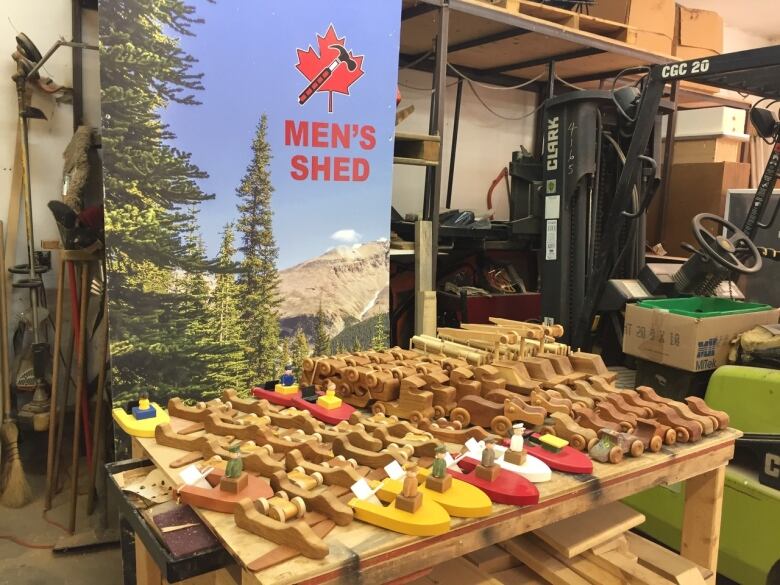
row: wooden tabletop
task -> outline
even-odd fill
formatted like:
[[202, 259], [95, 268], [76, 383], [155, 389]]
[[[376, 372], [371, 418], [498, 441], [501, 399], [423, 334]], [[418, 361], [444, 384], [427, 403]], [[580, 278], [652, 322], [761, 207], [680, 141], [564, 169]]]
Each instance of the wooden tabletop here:
[[[540, 502], [534, 506], [519, 507], [494, 504], [494, 514], [486, 518], [469, 520], [453, 518], [451, 531], [443, 535], [426, 538], [406, 536], [356, 521], [345, 527], [336, 526], [325, 539], [331, 552], [324, 560], [313, 560], [301, 556], [257, 573], [243, 569], [242, 584], [269, 585], [376, 582], [391, 580], [590, 509], [661, 484], [673, 484], [726, 465], [733, 455], [735, 439], [741, 435], [739, 431], [728, 429], [708, 436], [696, 443], [664, 446], [659, 453], [646, 453], [638, 458], [627, 457], [618, 465], [594, 463], [594, 472], [589, 475], [576, 475], [554, 472], [551, 482], [539, 484]], [[237, 527], [231, 515], [196, 509], [204, 521], [243, 567], [276, 546], [268, 541]], [[184, 454], [180, 450], [157, 445], [154, 439], [138, 438], [137, 443], [173, 484], [179, 483], [177, 470], [170, 469], [170, 463]], [[187, 422], [171, 418], [174, 429]]]

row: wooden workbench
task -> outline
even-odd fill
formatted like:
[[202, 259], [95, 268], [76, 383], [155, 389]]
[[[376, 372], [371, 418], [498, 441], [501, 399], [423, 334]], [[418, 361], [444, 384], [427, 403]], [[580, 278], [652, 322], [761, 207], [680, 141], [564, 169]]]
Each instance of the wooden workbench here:
[[[399, 578], [475, 550], [658, 485], [667, 485], [687, 480], [681, 551], [685, 557], [714, 572], [716, 568], [725, 467], [733, 456], [735, 440], [741, 434], [729, 428], [709, 436], [694, 444], [666, 446], [658, 454], [647, 453], [638, 458], [627, 458], [617, 465], [594, 463], [593, 475], [573, 475], [554, 472], [552, 481], [538, 485], [541, 501], [535, 506], [522, 507], [494, 505], [495, 513], [488, 518], [469, 520], [453, 518], [452, 529], [444, 535], [426, 538], [405, 536], [356, 521], [345, 527], [336, 526], [325, 539], [331, 552], [324, 560], [312, 560], [301, 556], [257, 573], [246, 570], [245, 565], [277, 546], [236, 526], [231, 515], [202, 510], [197, 512], [236, 559], [241, 568], [239, 577], [234, 570], [232, 579], [223, 571], [214, 577], [218, 583], [234, 581], [243, 585], [270, 585], [338, 583], [381, 583]], [[178, 483], [177, 470], [170, 469], [170, 463], [184, 454], [180, 450], [157, 445], [154, 439], [136, 439], [134, 451], [148, 456], [174, 483]], [[185, 421], [171, 420], [175, 428]]]

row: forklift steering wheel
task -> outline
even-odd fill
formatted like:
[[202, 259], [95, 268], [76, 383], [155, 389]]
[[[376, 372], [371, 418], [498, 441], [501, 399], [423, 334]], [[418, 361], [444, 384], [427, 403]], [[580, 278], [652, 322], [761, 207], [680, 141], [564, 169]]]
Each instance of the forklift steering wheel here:
[[[727, 269], [744, 274], [756, 273], [762, 266], [762, 260], [759, 252], [755, 245], [745, 233], [730, 222], [716, 215], [708, 213], [701, 213], [694, 217], [692, 223], [694, 234], [704, 254]], [[706, 220], [725, 228], [734, 234], [728, 237], [721, 235], [715, 236], [703, 226]], [[750, 266], [746, 265], [736, 254], [750, 253], [744, 260], [752, 261]]]

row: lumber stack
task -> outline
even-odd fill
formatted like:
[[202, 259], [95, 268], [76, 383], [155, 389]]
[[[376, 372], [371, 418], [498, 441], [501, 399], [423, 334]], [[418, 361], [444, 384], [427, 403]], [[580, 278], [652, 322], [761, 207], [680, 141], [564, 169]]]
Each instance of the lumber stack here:
[[704, 585], [712, 576], [711, 572], [702, 568], [673, 552], [629, 531], [644, 522], [644, 516], [619, 502], [615, 502], [543, 528], [482, 549], [434, 567], [429, 574], [415, 581], [415, 585], [428, 585], [454, 583], [465, 585], [621, 585], [627, 583], [645, 585]]

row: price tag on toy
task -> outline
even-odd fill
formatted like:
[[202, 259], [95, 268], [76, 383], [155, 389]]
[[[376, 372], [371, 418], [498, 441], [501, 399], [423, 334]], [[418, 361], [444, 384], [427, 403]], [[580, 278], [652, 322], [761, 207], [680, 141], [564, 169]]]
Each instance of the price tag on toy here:
[[205, 479], [206, 476], [213, 471], [214, 467], [208, 467], [201, 471], [195, 464], [191, 464], [180, 471], [179, 476], [183, 483], [177, 492], [186, 485], [208, 488], [212, 487]]
[[362, 500], [366, 500], [373, 496], [374, 492], [365, 479], [360, 479], [351, 486], [350, 488], [352, 492], [358, 499]]
[[481, 451], [484, 447], [484, 442], [478, 441], [472, 437], [466, 441], [465, 445], [469, 451], [469, 452], [473, 452], [477, 453]]
[[448, 468], [454, 465], [455, 464], [455, 460], [449, 452], [445, 452], [444, 458], [446, 466]]
[[384, 467], [385, 472], [389, 478], [395, 480], [399, 480], [405, 476], [405, 471], [397, 461], [393, 461]]

